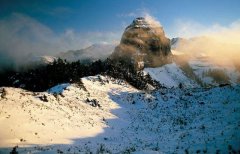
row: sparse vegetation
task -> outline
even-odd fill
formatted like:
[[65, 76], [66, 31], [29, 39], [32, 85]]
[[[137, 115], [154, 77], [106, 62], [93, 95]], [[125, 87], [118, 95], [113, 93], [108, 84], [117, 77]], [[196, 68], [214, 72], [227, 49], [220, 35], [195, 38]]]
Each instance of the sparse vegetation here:
[[195, 81], [200, 85], [202, 86], [206, 86], [204, 84], [198, 76], [196, 75], [195, 74], [193, 70], [189, 64], [188, 61], [188, 57], [180, 56], [175, 56], [174, 59], [174, 61], [178, 64], [180, 68], [184, 73], [186, 76]]
[[216, 83], [223, 84], [230, 84], [229, 78], [223, 70], [217, 69], [211, 70], [211, 69], [209, 70], [204, 73], [206, 77], [207, 76], [212, 77]]
[[98, 103], [100, 102], [95, 99], [91, 99], [87, 98], [85, 102], [90, 105], [94, 107], [99, 107], [100, 109], [101, 105]]
[[104, 146], [106, 145], [101, 144], [99, 148], [97, 149], [96, 154], [110, 154], [113, 153]]
[[5, 88], [2, 88], [1, 94], [1, 98], [5, 98], [7, 94], [7, 92]]
[[18, 146], [14, 146], [16, 147], [13, 147], [12, 152], [11, 150], [10, 154], [18, 154], [17, 150]]
[[136, 151], [135, 147], [131, 147], [127, 148], [121, 153], [126, 154], [131, 154], [131, 153]]

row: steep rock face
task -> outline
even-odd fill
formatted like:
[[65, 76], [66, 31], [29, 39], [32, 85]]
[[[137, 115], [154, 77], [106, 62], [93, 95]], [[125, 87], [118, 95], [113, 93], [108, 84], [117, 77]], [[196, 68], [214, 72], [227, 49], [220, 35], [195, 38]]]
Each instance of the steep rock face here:
[[133, 20], [132, 24], [127, 27], [124, 32], [122, 36], [120, 44], [115, 48], [115, 50], [111, 56], [111, 58], [115, 59], [120, 60], [120, 59], [134, 64], [136, 68], [141, 69], [144, 67], [155, 67], [160, 66], [168, 62], [170, 58], [169, 58], [171, 54], [170, 45], [170, 41], [167, 37], [166, 39], [163, 28], [160, 26], [153, 25], [146, 21], [145, 18], [140, 17]]

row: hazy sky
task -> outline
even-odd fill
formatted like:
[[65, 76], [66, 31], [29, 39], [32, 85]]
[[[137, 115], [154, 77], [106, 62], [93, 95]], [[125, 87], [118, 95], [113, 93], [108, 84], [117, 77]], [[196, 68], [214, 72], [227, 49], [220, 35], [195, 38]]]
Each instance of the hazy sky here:
[[142, 16], [147, 16], [155, 20], [159, 21], [164, 28], [166, 34], [169, 38], [181, 36], [187, 38], [213, 32], [223, 32], [234, 29], [231, 33], [235, 33], [235, 29], [240, 30], [240, 0], [0, 0], [0, 65], [12, 60], [16, 63], [25, 61], [25, 57], [40, 55], [53, 55], [59, 52], [84, 48], [94, 43], [117, 43], [120, 39], [125, 27], [130, 24], [135, 17]]

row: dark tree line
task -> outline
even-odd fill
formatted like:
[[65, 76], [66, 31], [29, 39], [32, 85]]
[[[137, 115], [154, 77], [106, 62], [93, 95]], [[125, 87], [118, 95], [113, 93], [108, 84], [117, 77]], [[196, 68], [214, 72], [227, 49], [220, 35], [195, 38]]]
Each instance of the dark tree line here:
[[67, 62], [66, 60], [58, 59], [52, 63], [44, 66], [39, 66], [38, 68], [30, 69], [26, 71], [22, 72], [10, 71], [0, 74], [0, 86], [5, 86], [20, 87], [32, 91], [44, 91], [58, 84], [67, 82], [74, 83], [81, 82], [80, 78], [87, 76], [91, 76], [99, 74], [112, 76], [112, 77], [125, 80], [126, 81], [133, 86], [139, 89], [145, 89], [148, 84], [152, 85], [155, 87], [160, 87], [157, 81], [153, 81], [149, 75], [143, 75], [143, 72], [135, 70], [133, 66], [122, 61], [118, 61], [118, 62], [108, 59], [104, 61], [99, 60], [91, 63], [86, 64], [79, 61], [73, 62]]

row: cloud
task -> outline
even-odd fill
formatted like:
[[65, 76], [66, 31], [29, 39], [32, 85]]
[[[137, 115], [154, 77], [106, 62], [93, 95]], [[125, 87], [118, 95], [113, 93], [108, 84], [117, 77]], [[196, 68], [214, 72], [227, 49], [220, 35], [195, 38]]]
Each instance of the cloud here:
[[[0, 21], [0, 48], [1, 60], [3, 60], [5, 56], [6, 57], [7, 57], [13, 61], [13, 63], [23, 63], [27, 56], [31, 54], [46, 54], [46, 50], [50, 53], [54, 51], [52, 50], [55, 46], [50, 42], [49, 43], [49, 38], [52, 38], [53, 34], [53, 33], [50, 29], [31, 18], [20, 14], [14, 13], [11, 17]], [[6, 63], [9, 61], [5, 62]]]
[[1, 20], [0, 21], [0, 62], [0, 69], [9, 65], [17, 67], [22, 64], [23, 64], [27, 61], [25, 60], [35, 56], [50, 55], [54, 55], [60, 52], [63, 52], [69, 50], [75, 50], [87, 47], [95, 43], [99, 43], [104, 42], [110, 43], [118, 41], [120, 38], [120, 33], [116, 32], [92, 32], [78, 33], [71, 29], [67, 29], [61, 33], [56, 33], [51, 29], [45, 25], [34, 19], [28, 16], [21, 14], [17, 13], [13, 13], [12, 15]]
[[218, 64], [228, 64], [234, 62], [239, 64], [240, 54], [240, 20], [235, 20], [237, 21], [234, 21], [228, 25], [224, 26], [219, 24], [215, 24], [208, 26], [203, 25], [199, 23], [191, 21], [178, 21], [176, 27], [176, 31], [175, 35], [180, 37], [189, 38], [189, 42], [181, 44], [177, 49], [177, 50], [193, 55], [199, 55], [203, 53], [207, 55], [212, 61], [217, 63]]
[[147, 12], [143, 12], [143, 16], [148, 23], [152, 26], [155, 27], [162, 27], [161, 23], [154, 17], [152, 16]]
[[203, 34], [206, 35], [208, 34], [211, 37], [220, 41], [224, 43], [229, 43], [236, 44], [240, 45], [240, 20], [238, 20], [231, 23], [231, 24], [226, 27], [219, 25], [214, 25], [216, 26], [212, 28], [207, 31], [208, 33]]
[[[153, 27], [162, 27], [161, 23], [153, 16], [151, 15], [147, 9], [137, 9], [137, 10], [133, 12], [125, 13], [117, 15], [119, 17], [129, 17], [133, 19], [139, 17], [144, 17], [147, 22]], [[126, 24], [126, 21], [125, 23], [124, 20], [122, 25], [126, 27], [126, 26], [130, 24]]]
[[224, 26], [217, 23], [210, 25], [205, 25], [195, 21], [191, 20], [183, 20], [179, 19], [177, 20], [176, 20], [172, 29], [171, 36], [175, 37], [179, 37], [188, 38], [199, 36], [208, 36], [221, 35], [227, 34], [230, 38], [230, 34], [232, 38], [233, 34], [236, 38], [235, 32], [239, 32], [240, 26], [240, 20], [233, 21], [233, 22], [228, 25]]

